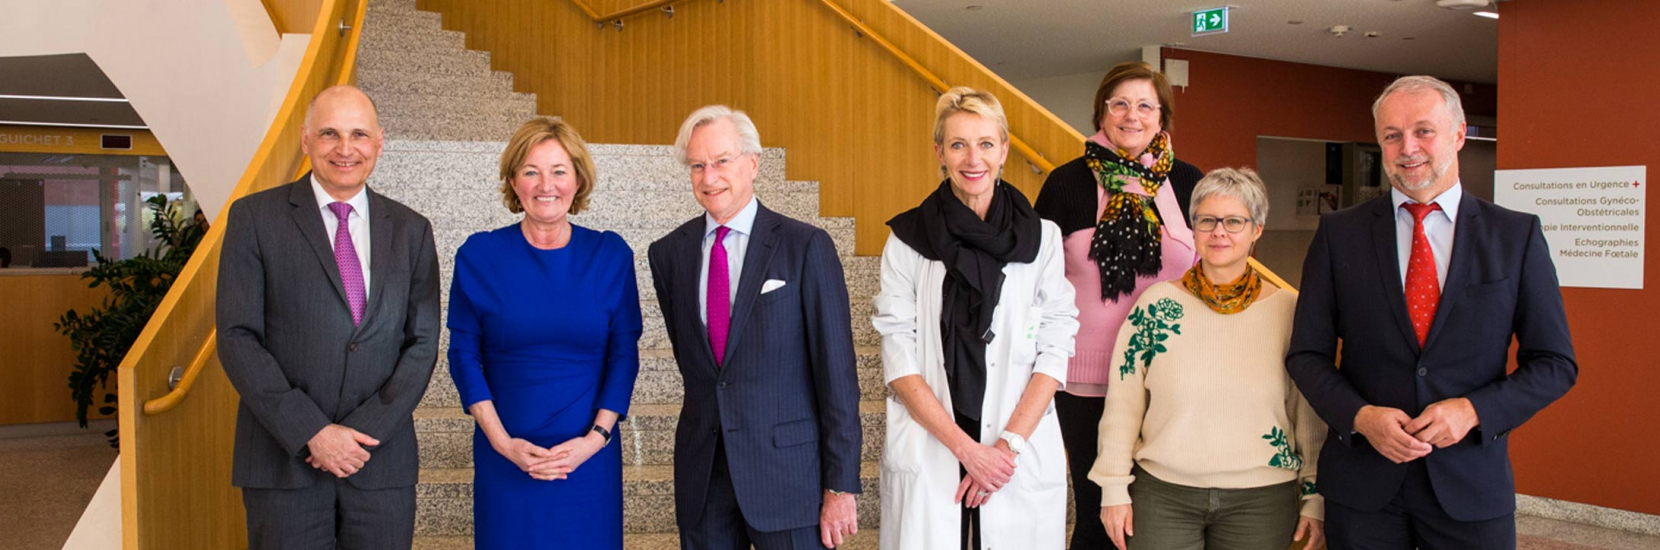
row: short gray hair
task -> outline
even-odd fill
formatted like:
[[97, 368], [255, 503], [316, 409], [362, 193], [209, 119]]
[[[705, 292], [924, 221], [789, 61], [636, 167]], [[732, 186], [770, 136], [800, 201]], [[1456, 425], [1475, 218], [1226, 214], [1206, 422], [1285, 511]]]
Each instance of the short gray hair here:
[[737, 130], [740, 153], [760, 155], [762, 151], [758, 130], [746, 113], [740, 110], [736, 110], [724, 105], [709, 105], [694, 111], [682, 124], [674, 144], [674, 148], [677, 160], [684, 165], [689, 163], [687, 156], [687, 148], [693, 132], [698, 128], [723, 118], [731, 121]]
[[1269, 203], [1265, 185], [1258, 174], [1250, 168], [1219, 168], [1208, 173], [1197, 184], [1190, 201], [1190, 225], [1196, 219], [1198, 207], [1205, 200], [1215, 196], [1234, 197], [1245, 204], [1254, 223], [1261, 227], [1266, 223], [1269, 209]]
[[1452, 122], [1454, 127], [1463, 126], [1466, 120], [1459, 95], [1448, 83], [1434, 77], [1421, 75], [1400, 77], [1390, 84], [1376, 99], [1372, 107], [1372, 114], [1375, 121], [1382, 104], [1386, 98], [1397, 93], [1423, 91], [1433, 91], [1439, 94], [1444, 101], [1444, 106]]

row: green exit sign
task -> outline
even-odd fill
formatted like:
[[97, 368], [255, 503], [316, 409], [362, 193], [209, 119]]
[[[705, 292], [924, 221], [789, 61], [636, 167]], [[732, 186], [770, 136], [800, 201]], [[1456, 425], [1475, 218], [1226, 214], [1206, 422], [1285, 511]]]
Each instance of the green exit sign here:
[[1229, 7], [1221, 7], [1212, 9], [1200, 10], [1193, 12], [1192, 34], [1196, 36], [1205, 34], [1222, 33], [1228, 32]]

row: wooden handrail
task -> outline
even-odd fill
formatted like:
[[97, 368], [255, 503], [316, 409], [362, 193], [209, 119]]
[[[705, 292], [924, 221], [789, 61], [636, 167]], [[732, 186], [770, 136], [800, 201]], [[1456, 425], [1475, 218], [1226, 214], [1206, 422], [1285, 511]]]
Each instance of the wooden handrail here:
[[[819, 0], [826, 6], [851, 25], [861, 34], [869, 38], [927, 82], [936, 92], [943, 94], [952, 87], [943, 79], [922, 65], [918, 61], [889, 41], [839, 5], [830, 0]], [[570, 1], [597, 23], [601, 24], [672, 4], [681, 0], [656, 0], [605, 15], [599, 15], [582, 0]], [[1034, 148], [1022, 140], [1011, 131], [1009, 138], [1011, 146], [1020, 153], [1035, 167], [1042, 172], [1050, 172], [1056, 166]]]
[[155, 415], [172, 410], [182, 403], [185, 397], [189, 392], [206, 364], [216, 351], [216, 329], [210, 331], [205, 341], [175, 387], [166, 394], [158, 398], [146, 401], [143, 408], [145, 415]]
[[[144, 402], [143, 409], [146, 416], [169, 412], [182, 404], [201, 372], [217, 349], [217, 328], [211, 330], [177, 385], [166, 394]], [[361, 30], [366, 14], [367, 0], [358, 5], [339, 72], [333, 84], [351, 84], [355, 77], [355, 65], [358, 48], [362, 35]], [[223, 238], [223, 225], [229, 209], [227, 203], [217, 222], [210, 227], [211, 242], [206, 235], [197, 248], [205, 251], [208, 246], [216, 246]], [[204, 266], [198, 262], [192, 262], [176, 280], [175, 285], [188, 285]], [[297, 178], [311, 170], [310, 158], [302, 158], [300, 164], [293, 177]], [[240, 184], [231, 196], [238, 197], [246, 195], [250, 189]], [[166, 313], [171, 314], [172, 304], [163, 304], [169, 306]], [[256, 154], [256, 160], [269, 156]], [[157, 315], [163, 311], [158, 307]]]
[[[849, 12], [831, 0], [820, 0], [821, 3], [828, 7], [863, 35], [869, 38], [900, 61], [928, 83], [938, 93], [944, 93], [950, 89], [949, 84], [868, 26]], [[1009, 137], [1011, 146], [1020, 153], [1034, 166], [1043, 172], [1051, 172], [1055, 166], [1040, 153], [1018, 137], [1011, 130]]]

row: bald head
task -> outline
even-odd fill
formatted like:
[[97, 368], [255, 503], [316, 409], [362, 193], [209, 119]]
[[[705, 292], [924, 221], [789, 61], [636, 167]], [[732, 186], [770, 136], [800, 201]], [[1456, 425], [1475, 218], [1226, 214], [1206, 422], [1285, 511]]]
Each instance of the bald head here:
[[344, 201], [358, 194], [366, 183], [384, 144], [384, 137], [373, 100], [356, 87], [342, 85], [326, 89], [317, 95], [310, 104], [302, 132], [302, 148], [311, 159], [313, 180], [337, 200]]

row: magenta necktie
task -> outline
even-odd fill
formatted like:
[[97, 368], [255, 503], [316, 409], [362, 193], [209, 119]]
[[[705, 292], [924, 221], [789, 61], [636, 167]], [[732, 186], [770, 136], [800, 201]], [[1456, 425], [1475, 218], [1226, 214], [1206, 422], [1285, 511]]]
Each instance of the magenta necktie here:
[[1404, 288], [1411, 322], [1421, 347], [1425, 344], [1433, 320], [1437, 312], [1440, 292], [1436, 262], [1424, 226], [1426, 216], [1433, 211], [1440, 210], [1439, 204], [1402, 203], [1414, 218], [1415, 224]]
[[707, 326], [717, 367], [724, 363], [724, 356], [730, 321], [730, 289], [728, 254], [722, 243], [731, 228], [724, 226], [719, 226], [711, 249], [706, 293], [707, 309]]
[[334, 246], [334, 254], [355, 325], [361, 324], [366, 306], [366, 297], [365, 284], [362, 271], [349, 228], [348, 219], [353, 210], [352, 206], [343, 202], [332, 202], [328, 206], [338, 220]]

